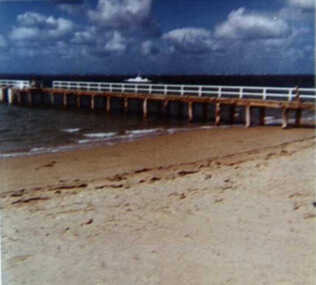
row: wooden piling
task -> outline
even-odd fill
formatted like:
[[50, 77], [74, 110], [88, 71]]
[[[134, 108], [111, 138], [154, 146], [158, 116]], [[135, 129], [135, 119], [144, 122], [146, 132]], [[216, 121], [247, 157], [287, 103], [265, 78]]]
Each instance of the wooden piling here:
[[289, 109], [285, 108], [283, 108], [282, 111], [282, 127], [283, 129], [287, 128], [288, 124], [288, 117]]
[[17, 99], [17, 102], [20, 106], [22, 103], [22, 97], [21, 92], [18, 91], [16, 95]]
[[245, 105], [245, 127], [248, 128], [251, 126], [251, 108], [248, 104], [246, 107]]
[[297, 109], [295, 115], [295, 125], [298, 126], [301, 124], [302, 111], [301, 109]]
[[106, 98], [106, 111], [108, 114], [111, 110], [111, 98], [112, 97], [108, 96]]
[[265, 109], [264, 107], [260, 107], [259, 110], [259, 124], [261, 125], [265, 125]]
[[146, 98], [144, 98], [143, 103], [143, 118], [146, 119], [147, 119], [148, 115], [147, 102], [148, 99]]
[[27, 95], [28, 95], [28, 102], [29, 106], [32, 106], [32, 94], [30, 90]]
[[234, 123], [235, 117], [235, 113], [236, 107], [233, 103], [231, 106], [230, 104], [229, 112], [230, 112], [229, 116], [230, 124], [233, 125]]
[[8, 91], [8, 95], [7, 93], [8, 98], [8, 102], [10, 105], [14, 104], [15, 100], [15, 92], [14, 88], [9, 88]]
[[217, 102], [215, 106], [215, 125], [218, 126], [220, 125], [221, 121], [221, 104]]
[[203, 106], [203, 116], [205, 121], [208, 121], [209, 117], [209, 105], [208, 103], [204, 103]]
[[124, 98], [123, 107], [124, 112], [127, 113], [128, 111], [128, 98]]
[[93, 94], [91, 97], [91, 102], [90, 106], [91, 110], [94, 110], [95, 108], [95, 97]]
[[66, 108], [68, 104], [67, 100], [68, 102], [67, 94], [64, 94], [63, 97], [63, 104], [65, 108]]
[[166, 114], [168, 110], [167, 111], [169, 104], [168, 105], [169, 101], [168, 100], [164, 100], [163, 102], [162, 100], [161, 111], [163, 114]]
[[188, 116], [189, 122], [192, 122], [193, 120], [193, 104], [192, 102], [188, 102]]
[[55, 95], [54, 94], [50, 94], [50, 101], [51, 105], [54, 105], [55, 103]]
[[4, 91], [5, 93], [5, 88], [0, 88], [0, 103], [4, 103], [4, 96], [5, 98], [4, 93], [5, 95]]
[[76, 97], [76, 102], [77, 108], [80, 108], [81, 106], [81, 96], [79, 95], [77, 96]]

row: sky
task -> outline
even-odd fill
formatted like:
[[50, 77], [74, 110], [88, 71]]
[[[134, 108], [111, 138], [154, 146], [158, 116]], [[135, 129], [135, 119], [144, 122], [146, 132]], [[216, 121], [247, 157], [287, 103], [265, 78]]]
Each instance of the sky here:
[[315, 0], [190, 0], [4, 0], [0, 0], [0, 73], [75, 74], [158, 74], [211, 74], [315, 74]]

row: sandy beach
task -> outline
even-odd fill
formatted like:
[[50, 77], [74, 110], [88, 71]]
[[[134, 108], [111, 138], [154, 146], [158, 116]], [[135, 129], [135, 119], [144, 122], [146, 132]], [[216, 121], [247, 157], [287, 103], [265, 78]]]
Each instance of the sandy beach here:
[[149, 138], [131, 142], [66, 152], [0, 160], [2, 261], [3, 284], [230, 284], [316, 284], [316, 229], [315, 128], [295, 128], [283, 130], [279, 127], [256, 127], [247, 129], [235, 127], [191, 131]]

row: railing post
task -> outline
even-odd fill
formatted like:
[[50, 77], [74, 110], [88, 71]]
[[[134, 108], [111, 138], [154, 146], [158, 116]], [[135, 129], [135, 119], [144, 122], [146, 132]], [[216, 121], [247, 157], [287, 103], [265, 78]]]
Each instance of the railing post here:
[[201, 97], [202, 95], [202, 86], [199, 86], [198, 92], [198, 96]]
[[152, 94], [152, 85], [149, 85], [149, 94]]
[[167, 85], [164, 85], [164, 95], [167, 95]]
[[292, 87], [290, 90], [289, 88], [288, 97], [288, 101], [291, 101], [292, 99], [292, 89], [293, 91]]
[[263, 91], [263, 100], [266, 100], [266, 88], [264, 88]]
[[239, 97], [240, 99], [243, 98], [243, 88], [240, 88], [239, 91]]
[[110, 82], [109, 86], [109, 90], [111, 93], [113, 89], [112, 88], [112, 84]]
[[138, 85], [136, 83], [135, 88], [135, 92], [137, 95], [138, 91]]
[[185, 95], [184, 94], [184, 86], [182, 85], [181, 84], [180, 91], [181, 96]]
[[125, 85], [123, 83], [121, 87], [121, 92], [124, 93], [125, 89]]
[[222, 96], [222, 87], [219, 87], [218, 90], [218, 98], [221, 98]]

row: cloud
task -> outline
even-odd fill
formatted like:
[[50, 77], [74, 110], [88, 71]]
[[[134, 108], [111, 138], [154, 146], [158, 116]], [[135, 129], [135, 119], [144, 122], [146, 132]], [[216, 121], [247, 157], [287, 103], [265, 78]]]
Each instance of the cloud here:
[[141, 53], [146, 56], [154, 56], [159, 54], [160, 53], [160, 49], [150, 40], [145, 40], [141, 45]]
[[88, 10], [88, 16], [90, 20], [100, 25], [120, 29], [142, 26], [146, 23], [150, 23], [151, 21], [150, 17], [152, 2], [152, 0], [99, 0], [96, 10]]
[[127, 46], [126, 40], [123, 37], [118, 31], [115, 31], [113, 34], [112, 38], [105, 44], [105, 51], [108, 52], [120, 53], [125, 51]]
[[5, 39], [1, 34], [0, 37], [0, 48], [4, 48], [7, 47], [7, 43]]
[[315, 0], [287, 0], [288, 4], [291, 6], [297, 7], [302, 9], [304, 10], [311, 11], [315, 9]]
[[92, 26], [82, 31], [78, 31], [74, 33], [73, 37], [71, 40], [72, 43], [77, 44], [90, 44], [95, 43], [97, 36], [97, 32], [96, 27]]
[[52, 16], [47, 17], [38, 13], [30, 12], [25, 13], [17, 16], [17, 21], [20, 26], [13, 27], [9, 37], [13, 40], [29, 40], [34, 39], [43, 40], [56, 39], [60, 38], [64, 36], [73, 30], [74, 24], [69, 20], [62, 18], [56, 18]]
[[211, 32], [205, 29], [201, 28], [181, 28], [170, 31], [162, 36], [162, 39], [167, 41], [171, 46], [173, 48], [176, 50], [184, 53], [199, 54], [208, 52], [212, 50], [216, 50], [216, 45], [212, 38]]
[[59, 10], [60, 10], [67, 13], [68, 14], [73, 15], [84, 14], [87, 12], [88, 6], [87, 1], [83, 1], [85, 2], [79, 3], [80, 2], [73, 4], [60, 4], [57, 6]]
[[246, 12], [245, 8], [241, 8], [232, 11], [228, 16], [228, 19], [224, 22], [215, 27], [215, 35], [217, 38], [232, 39], [259, 39], [278, 38], [282, 38], [287, 37], [290, 33], [290, 29], [287, 23], [283, 19], [275, 17], [265, 15], [258, 13], [253, 12], [253, 13]]

